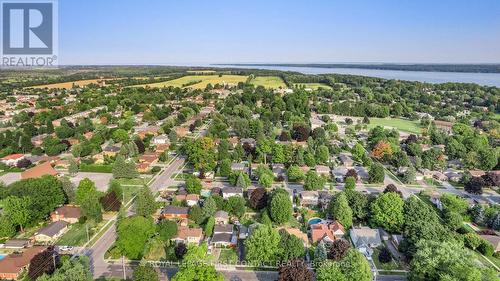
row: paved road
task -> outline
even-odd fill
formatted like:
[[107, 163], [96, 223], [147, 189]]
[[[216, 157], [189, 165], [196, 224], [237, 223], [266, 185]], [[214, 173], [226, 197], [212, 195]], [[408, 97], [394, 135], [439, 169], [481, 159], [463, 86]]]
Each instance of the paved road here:
[[153, 193], [155, 193], [160, 190], [176, 184], [177, 182], [171, 178], [176, 172], [178, 170], [185, 165], [185, 157], [179, 156], [178, 155], [170, 164], [162, 170], [161, 170], [159, 174], [153, 181], [150, 185], [150, 189], [151, 189]]

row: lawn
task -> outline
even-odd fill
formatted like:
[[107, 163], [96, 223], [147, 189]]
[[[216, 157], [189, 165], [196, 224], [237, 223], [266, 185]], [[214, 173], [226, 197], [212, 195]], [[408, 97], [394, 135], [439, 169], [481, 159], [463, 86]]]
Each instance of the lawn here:
[[246, 82], [248, 76], [236, 75], [221, 75], [223, 76], [215, 75], [189, 75], [180, 78], [168, 81], [160, 82], [156, 83], [148, 84], [135, 85], [134, 87], [147, 87], [145, 86], [154, 87], [166, 87], [170, 86], [177, 87], [188, 87], [196, 89], [204, 89], [207, 84], [211, 83], [212, 85], [219, 84], [227, 83], [232, 84], [236, 84], [240, 82]]
[[82, 224], [78, 223], [73, 224], [69, 229], [56, 243], [57, 245], [70, 246], [81, 246], [87, 242], [87, 234], [86, 225], [88, 226], [89, 238], [93, 238], [91, 237], [100, 230], [100, 229], [107, 221], [103, 220], [103, 221], [96, 225], [97, 224], [87, 222]]
[[286, 84], [284, 82], [280, 77], [274, 76], [259, 76], [261, 77], [256, 77], [250, 81], [250, 83], [256, 86], [262, 86], [266, 88], [277, 88], [281, 87], [282, 88], [286, 88]]
[[152, 238], [147, 242], [146, 247], [144, 258], [148, 260], [158, 261], [161, 260], [165, 260], [166, 258], [165, 243], [158, 238]]
[[419, 122], [415, 121], [397, 118], [369, 118], [370, 122], [370, 124], [368, 124], [368, 128], [373, 128], [377, 126], [388, 127], [394, 128], [400, 131], [416, 134], [421, 134], [421, 127]]
[[145, 184], [146, 184], [147, 180], [146, 180], [142, 178], [131, 178], [133, 179], [119, 178], [121, 179], [116, 179], [114, 180], [118, 182], [122, 185], [136, 185], [141, 186]]
[[294, 86], [297, 87], [301, 87], [310, 88], [314, 90], [316, 90], [320, 88], [331, 89], [332, 89], [329, 85], [321, 83], [295, 83]]
[[123, 185], [121, 186], [123, 191], [124, 202], [122, 202], [122, 204], [126, 204], [132, 197], [136, 195], [138, 190], [140, 186], [128, 185]]
[[237, 254], [235, 250], [230, 248], [224, 248], [222, 249], [221, 249], [218, 261], [221, 263], [232, 264], [236, 264], [238, 260], [238, 258]]

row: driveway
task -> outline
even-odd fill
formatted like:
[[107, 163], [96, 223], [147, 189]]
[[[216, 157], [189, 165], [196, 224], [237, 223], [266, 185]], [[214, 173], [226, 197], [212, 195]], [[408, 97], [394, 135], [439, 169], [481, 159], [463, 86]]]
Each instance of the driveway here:
[[80, 181], [86, 178], [88, 178], [94, 182], [98, 191], [105, 191], [107, 190], [109, 181], [112, 179], [113, 175], [110, 173], [106, 173], [84, 172], [78, 172], [75, 176], [71, 177], [70, 176], [70, 180], [73, 184], [78, 185]]
[[13, 173], [8, 173], [1, 176], [0, 177], [0, 182], [2, 182], [6, 185], [10, 185], [12, 183], [21, 179], [21, 173], [17, 173], [11, 172]]

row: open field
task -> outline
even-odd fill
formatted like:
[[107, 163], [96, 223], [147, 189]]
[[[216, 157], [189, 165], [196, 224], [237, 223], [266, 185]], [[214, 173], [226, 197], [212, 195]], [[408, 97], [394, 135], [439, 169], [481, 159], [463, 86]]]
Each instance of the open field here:
[[82, 80], [66, 82], [50, 84], [34, 86], [30, 87], [31, 88], [38, 88], [59, 89], [69, 89], [73, 88], [73, 85], [77, 86], [82, 87], [86, 86], [90, 84], [97, 84], [99, 80], [100, 81], [105, 80], [111, 80], [109, 79], [91, 79], [87, 80]]
[[190, 70], [186, 71], [187, 73], [200, 74], [207, 74], [214, 73], [217, 71], [213, 70]]
[[419, 123], [419, 121], [415, 121], [403, 119], [395, 118], [368, 118], [370, 119], [370, 123], [368, 126], [370, 129], [377, 126], [387, 127], [391, 127], [396, 129], [400, 131], [416, 134], [420, 134], [421, 132], [421, 127]]
[[248, 76], [236, 75], [223, 75], [219, 77], [219, 75], [189, 75], [180, 78], [168, 81], [149, 84], [136, 85], [135, 87], [147, 87], [145, 86], [154, 87], [166, 87], [170, 86], [177, 87], [188, 87], [196, 89], [204, 89], [207, 84], [211, 83], [212, 85], [226, 83], [232, 84], [236, 84], [240, 82], [245, 82]]
[[328, 85], [320, 83], [295, 83], [294, 86], [297, 87], [301, 87], [310, 88], [315, 90], [321, 88], [330, 89], [332, 88]]
[[281, 87], [282, 88], [286, 88], [286, 84], [284, 82], [280, 77], [274, 76], [259, 76], [261, 77], [256, 77], [250, 81], [250, 83], [256, 86], [262, 86], [266, 88], [277, 88]]

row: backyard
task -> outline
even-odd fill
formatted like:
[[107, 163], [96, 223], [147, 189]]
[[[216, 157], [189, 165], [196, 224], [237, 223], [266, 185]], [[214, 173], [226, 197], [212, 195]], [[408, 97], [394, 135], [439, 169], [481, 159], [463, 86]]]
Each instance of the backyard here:
[[377, 126], [388, 127], [394, 128], [400, 131], [416, 134], [421, 134], [421, 131], [422, 127], [421, 127], [419, 122], [405, 119], [395, 118], [369, 118], [370, 122], [370, 124], [368, 124], [368, 128], [373, 128]]

